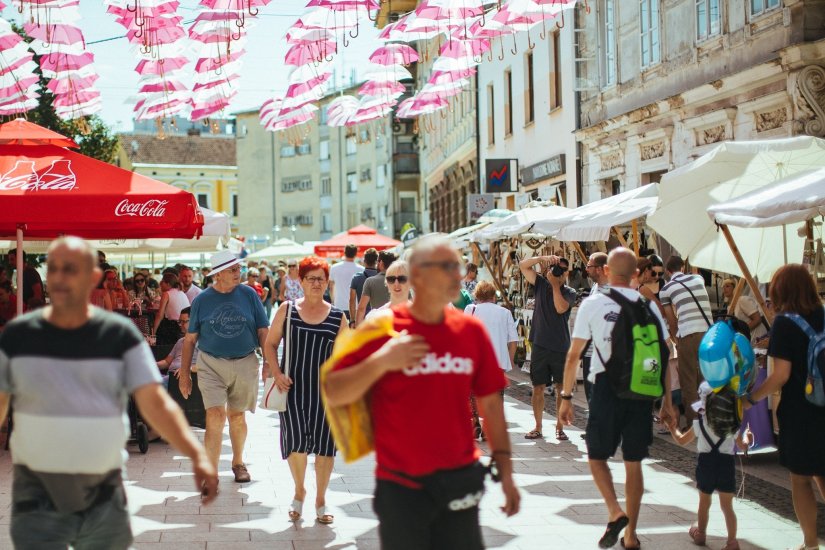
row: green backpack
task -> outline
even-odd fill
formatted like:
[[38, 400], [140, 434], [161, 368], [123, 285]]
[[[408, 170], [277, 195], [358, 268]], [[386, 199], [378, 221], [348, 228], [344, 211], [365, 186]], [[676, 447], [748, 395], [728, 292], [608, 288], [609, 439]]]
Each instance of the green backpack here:
[[621, 309], [611, 333], [611, 356], [606, 362], [597, 347], [593, 346], [601, 361], [605, 365], [606, 373], [617, 396], [622, 399], [655, 400], [663, 396], [664, 381], [669, 352], [658, 319], [652, 311], [650, 302], [641, 296], [637, 301], [632, 301], [616, 290], [606, 287], [601, 291], [619, 305]]

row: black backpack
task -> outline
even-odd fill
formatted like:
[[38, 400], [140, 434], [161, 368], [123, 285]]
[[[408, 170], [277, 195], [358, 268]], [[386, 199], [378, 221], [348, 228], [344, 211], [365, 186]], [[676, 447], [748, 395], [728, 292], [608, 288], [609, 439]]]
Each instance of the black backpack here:
[[663, 332], [658, 319], [651, 309], [651, 303], [642, 296], [636, 301], [632, 301], [615, 289], [606, 287], [601, 291], [619, 305], [621, 309], [611, 333], [611, 356], [606, 362], [597, 347], [593, 346], [605, 368], [608, 378], [618, 398], [654, 401], [661, 397], [664, 391], [664, 382], [669, 352], [663, 337]]

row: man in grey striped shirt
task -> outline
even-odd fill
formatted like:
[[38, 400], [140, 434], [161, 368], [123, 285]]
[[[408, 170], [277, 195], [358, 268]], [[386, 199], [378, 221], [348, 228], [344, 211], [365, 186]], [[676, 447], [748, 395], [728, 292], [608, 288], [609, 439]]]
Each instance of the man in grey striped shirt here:
[[676, 334], [678, 348], [678, 373], [686, 419], [690, 425], [696, 417], [696, 413], [691, 406], [698, 398], [698, 387], [703, 379], [699, 366], [698, 349], [702, 338], [712, 323], [712, 315], [709, 297], [704, 284], [704, 279], [699, 275], [690, 275], [683, 273], [684, 261], [679, 256], [672, 256], [666, 263], [665, 268], [671, 279], [660, 291], [660, 299], [671, 334]]

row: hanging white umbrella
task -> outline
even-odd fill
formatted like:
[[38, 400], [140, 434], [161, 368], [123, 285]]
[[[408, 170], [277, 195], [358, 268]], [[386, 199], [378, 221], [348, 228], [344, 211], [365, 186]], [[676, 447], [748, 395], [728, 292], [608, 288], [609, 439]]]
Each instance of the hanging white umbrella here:
[[[723, 234], [706, 214], [709, 207], [776, 183], [782, 179], [825, 166], [825, 140], [812, 137], [796, 137], [784, 139], [747, 142], [725, 142], [691, 163], [666, 174], [659, 185], [659, 200], [656, 211], [647, 218], [647, 224], [666, 240], [695, 266], [741, 275], [742, 271]], [[732, 238], [739, 244], [745, 262], [762, 281], [768, 281], [777, 268], [785, 263], [781, 249], [783, 241], [781, 228], [773, 229], [778, 233], [768, 241], [761, 241], [748, 235], [748, 230], [731, 227]], [[787, 231], [788, 262], [801, 262], [802, 247], [794, 231]]]
[[[487, 227], [475, 233], [471, 239], [476, 242], [496, 240], [501, 238], [514, 236], [534, 232], [534, 226], [539, 222], [547, 223], [566, 217], [570, 214], [571, 209], [554, 205], [544, 205], [537, 203], [536, 205], [526, 207], [503, 219], [491, 224]], [[549, 234], [543, 233], [546, 237], [553, 236], [554, 232]]]

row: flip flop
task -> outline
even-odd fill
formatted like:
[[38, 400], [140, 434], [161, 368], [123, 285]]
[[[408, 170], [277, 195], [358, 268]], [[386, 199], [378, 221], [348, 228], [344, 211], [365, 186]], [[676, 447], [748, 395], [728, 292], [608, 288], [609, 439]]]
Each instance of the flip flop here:
[[299, 521], [302, 516], [302, 510], [304, 502], [294, 499], [290, 505], [288, 513], [290, 521], [295, 522]]
[[567, 436], [563, 430], [557, 430], [556, 433], [556, 439], [559, 441], [568, 441], [569, 437]]
[[607, 524], [605, 532], [600, 540], [598, 544], [600, 548], [608, 549], [614, 547], [618, 541], [619, 535], [624, 528], [628, 525], [629, 521], [628, 516], [622, 516], [617, 519]]
[[626, 546], [624, 541], [624, 537], [620, 538], [620, 543], [621, 547], [626, 549], [627, 550], [639, 550], [641, 549], [641, 545], [640, 541], [636, 546]]
[[529, 440], [541, 439], [543, 437], [542, 433], [536, 430], [531, 430], [531, 431], [527, 433], [524, 437]]
[[332, 524], [334, 520], [334, 516], [328, 513], [327, 512], [327, 506], [321, 506], [316, 509], [317, 521], [322, 524]]

